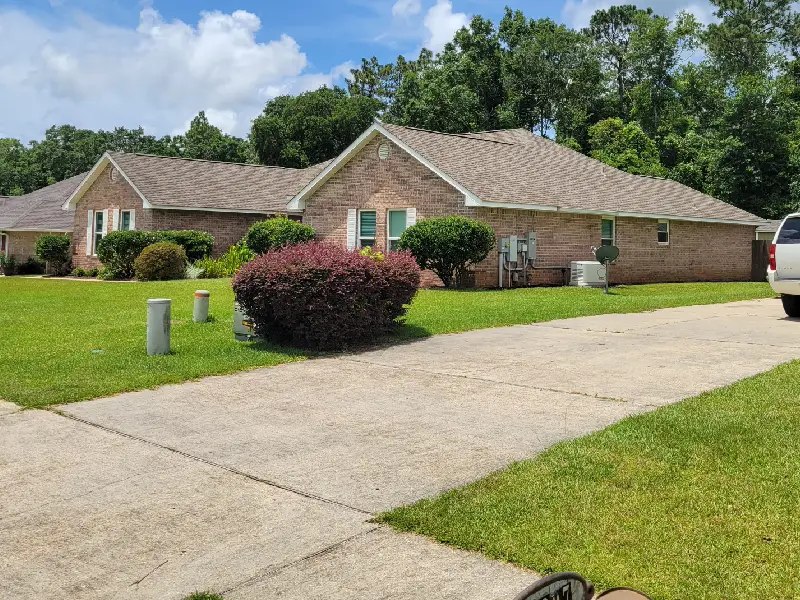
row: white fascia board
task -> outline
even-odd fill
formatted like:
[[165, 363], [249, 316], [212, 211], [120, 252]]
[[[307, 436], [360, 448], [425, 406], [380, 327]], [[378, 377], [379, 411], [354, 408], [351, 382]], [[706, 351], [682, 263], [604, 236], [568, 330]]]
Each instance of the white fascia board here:
[[492, 202], [479, 200], [476, 202], [468, 200], [466, 205], [474, 207], [501, 208], [550, 212], [556, 212], [570, 214], [579, 214], [635, 218], [656, 219], [678, 221], [700, 222], [749, 226], [757, 226], [763, 224], [762, 220], [744, 221], [738, 220], [669, 215], [653, 213], [643, 213], [607, 210], [572, 209], [555, 206], [515, 203]]
[[74, 231], [71, 229], [49, 228], [10, 228], [2, 231], [5, 232], [26, 232], [59, 233], [71, 233]]
[[399, 147], [435, 174], [464, 195], [467, 201], [479, 202], [478, 197], [461, 184], [445, 173], [411, 147], [385, 129], [380, 121], [376, 120], [372, 125], [341, 154], [316, 177], [303, 188], [287, 205], [287, 211], [304, 211], [307, 198], [323, 185], [332, 175], [342, 167], [379, 133]]

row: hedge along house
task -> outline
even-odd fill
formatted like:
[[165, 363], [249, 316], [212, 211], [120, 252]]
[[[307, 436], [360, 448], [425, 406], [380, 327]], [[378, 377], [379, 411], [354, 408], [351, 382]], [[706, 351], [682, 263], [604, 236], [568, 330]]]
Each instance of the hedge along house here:
[[40, 236], [49, 233], [60, 233], [71, 234], [74, 226], [74, 212], [62, 210], [62, 206], [87, 174], [81, 174], [22, 196], [0, 197], [0, 255], [13, 258], [19, 263], [35, 256], [36, 242]]
[[[528, 273], [529, 284], [557, 284], [572, 261], [594, 260], [592, 248], [605, 244], [617, 244], [621, 253], [611, 277], [617, 283], [749, 280], [751, 267], [751, 243], [763, 219], [674, 181], [628, 174], [522, 129], [462, 134], [446, 134], [376, 122], [341, 155], [318, 172], [288, 204], [288, 211], [303, 212], [303, 221], [315, 228], [320, 238], [353, 248], [367, 245], [390, 250], [404, 230], [421, 218], [459, 214], [491, 224], [498, 238], [535, 232], [537, 236], [537, 259]], [[476, 267], [476, 285], [492, 287], [499, 284], [498, 255], [493, 253]]]
[[63, 204], [64, 210], [73, 212], [73, 265], [86, 268], [99, 266], [97, 246], [101, 239], [110, 232], [120, 230], [178, 230], [195, 229], [209, 232], [215, 237], [214, 255], [221, 255], [232, 245], [239, 242], [253, 223], [274, 216], [287, 213], [287, 202], [325, 167], [327, 163], [304, 169], [295, 169], [116, 152], [106, 152]]

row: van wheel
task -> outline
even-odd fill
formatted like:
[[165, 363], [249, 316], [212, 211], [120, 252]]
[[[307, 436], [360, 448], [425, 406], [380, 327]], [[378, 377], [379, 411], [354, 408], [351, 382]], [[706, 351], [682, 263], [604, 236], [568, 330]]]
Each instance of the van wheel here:
[[782, 294], [781, 298], [784, 310], [787, 316], [794, 318], [800, 318], [800, 296]]

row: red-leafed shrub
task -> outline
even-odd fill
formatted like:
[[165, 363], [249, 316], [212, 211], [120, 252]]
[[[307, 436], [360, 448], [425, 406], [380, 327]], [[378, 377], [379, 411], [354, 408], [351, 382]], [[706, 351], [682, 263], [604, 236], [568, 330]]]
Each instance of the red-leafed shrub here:
[[390, 331], [413, 297], [419, 285], [420, 269], [409, 252], [394, 252], [384, 256], [372, 256], [322, 243], [313, 242], [266, 252], [241, 268], [232, 283], [236, 299], [252, 320], [257, 334], [279, 342], [316, 349], [340, 349], [371, 340]]

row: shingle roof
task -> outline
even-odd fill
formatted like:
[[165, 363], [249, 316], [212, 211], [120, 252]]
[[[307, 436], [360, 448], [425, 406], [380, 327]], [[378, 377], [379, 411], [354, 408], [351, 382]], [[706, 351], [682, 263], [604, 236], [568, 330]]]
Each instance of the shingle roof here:
[[74, 220], [74, 210], [65, 210], [61, 207], [85, 177], [86, 172], [22, 196], [5, 199], [5, 203], [0, 198], [0, 229], [22, 231], [72, 231]]
[[770, 220], [767, 221], [756, 229], [757, 232], [776, 232], [783, 220]]
[[522, 129], [462, 134], [445, 134], [388, 124], [381, 124], [387, 131], [483, 201], [495, 203], [546, 206], [570, 210], [649, 215], [690, 219], [716, 219], [747, 223], [761, 222], [760, 218], [717, 199], [671, 180], [631, 175]]
[[108, 154], [140, 192], [152, 205], [160, 207], [229, 210], [242, 212], [279, 213], [286, 212], [286, 203], [325, 167], [327, 163], [301, 169], [187, 159], [117, 152]]

